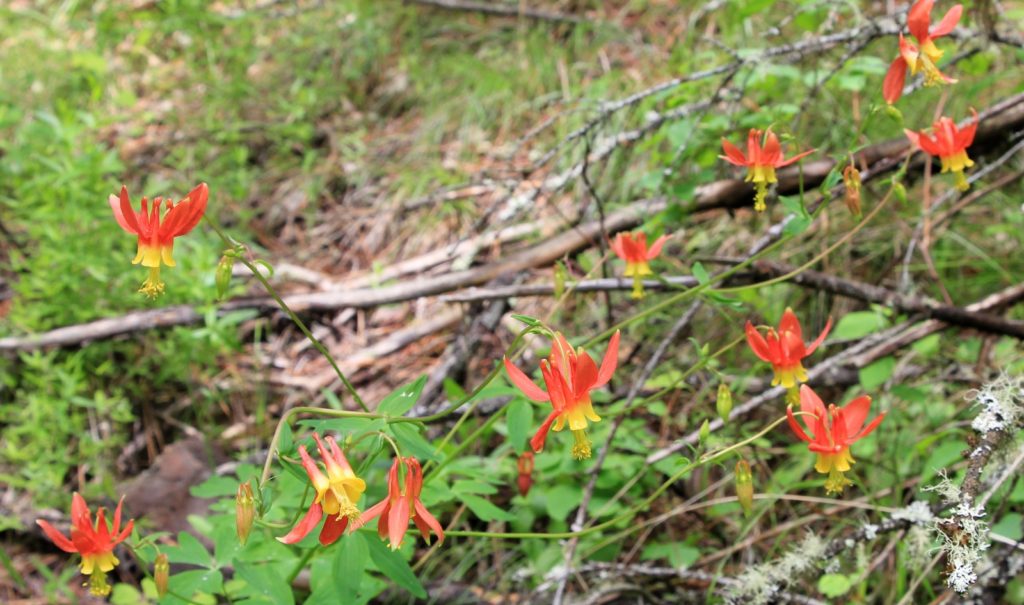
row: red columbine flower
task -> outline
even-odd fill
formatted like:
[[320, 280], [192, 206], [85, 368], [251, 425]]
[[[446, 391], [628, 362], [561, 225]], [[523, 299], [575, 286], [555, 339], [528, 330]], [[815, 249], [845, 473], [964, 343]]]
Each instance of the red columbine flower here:
[[175, 266], [172, 254], [174, 238], [186, 234], [194, 228], [202, 218], [208, 199], [208, 187], [204, 182], [197, 186], [183, 199], [176, 204], [170, 199], [165, 200], [166, 209], [161, 222], [161, 197], [154, 198], [151, 212], [144, 196], [141, 201], [141, 210], [137, 212], [132, 209], [127, 189], [123, 185], [119, 196], [110, 195], [109, 202], [118, 223], [126, 232], [138, 236], [138, 252], [132, 263], [148, 267], [150, 272], [139, 291], [153, 299], [164, 291], [164, 284], [160, 278], [161, 263], [171, 267]]
[[748, 136], [747, 151], [746, 155], [726, 139], [722, 138], [722, 146], [725, 154], [719, 157], [737, 166], [746, 166], [748, 171], [745, 181], [754, 183], [756, 189], [755, 204], [755, 210], [759, 212], [766, 210], [767, 184], [778, 182], [775, 169], [789, 165], [812, 153], [814, 149], [800, 153], [788, 159], [784, 159], [778, 138], [769, 128], [764, 133], [764, 146], [761, 145], [762, 131], [758, 129], [750, 129]]
[[979, 121], [977, 112], [972, 109], [975, 121], [962, 130], [949, 117], [942, 117], [932, 125], [933, 136], [930, 137], [922, 131], [918, 133], [905, 129], [905, 134], [912, 143], [930, 155], [939, 157], [941, 162], [941, 173], [953, 172], [957, 189], [964, 192], [970, 187], [964, 174], [965, 169], [975, 164], [967, 155], [966, 150], [973, 142]]
[[556, 333], [549, 359], [541, 361], [540, 368], [547, 390], [543, 391], [505, 357], [504, 364], [511, 380], [529, 399], [540, 402], [549, 401], [553, 410], [530, 441], [532, 448], [537, 452], [542, 451], [549, 430], [561, 431], [567, 422], [576, 440], [571, 452], [575, 459], [582, 460], [591, 457], [591, 443], [586, 434], [587, 420], [594, 422], [600, 421], [600, 417], [594, 412], [589, 392], [608, 383], [616, 367], [620, 334], [617, 330], [611, 339], [599, 370], [593, 359], [581, 348], [574, 350], [561, 333]]
[[[395, 459], [388, 476], [388, 495], [384, 500], [369, 508], [361, 515], [353, 529], [360, 527], [372, 519], [378, 517], [378, 534], [383, 539], [388, 539], [391, 550], [397, 550], [403, 542], [411, 518], [425, 540], [430, 544], [430, 530], [436, 534], [440, 544], [444, 539], [444, 533], [440, 524], [425, 507], [420, 499], [423, 479], [421, 466], [414, 457]], [[401, 465], [405, 467], [404, 493], [400, 486], [399, 474]]]
[[662, 235], [648, 248], [646, 234], [642, 232], [630, 233], [619, 232], [611, 243], [611, 247], [615, 254], [626, 262], [625, 277], [633, 277], [634, 283], [632, 297], [638, 299], [643, 297], [643, 288], [642, 277], [653, 274], [648, 263], [659, 255], [664, 244], [668, 240], [668, 235]]
[[316, 527], [325, 512], [328, 516], [319, 535], [319, 542], [325, 546], [331, 544], [339, 538], [347, 527], [349, 520], [359, 519], [359, 511], [356, 504], [366, 487], [365, 481], [357, 477], [333, 437], [326, 437], [327, 448], [318, 434], [314, 433], [320, 455], [326, 467], [326, 476], [302, 444], [298, 449], [305, 469], [316, 491], [316, 495], [306, 514], [286, 536], [277, 539], [283, 543], [292, 544], [299, 542]]
[[902, 94], [908, 68], [913, 76], [920, 71], [924, 72], [926, 86], [957, 82], [956, 80], [941, 73], [936, 64], [944, 53], [935, 46], [934, 39], [949, 34], [957, 24], [961, 16], [963, 7], [959, 4], [952, 7], [934, 28], [930, 28], [931, 13], [935, 0], [919, 0], [911, 8], [908, 14], [907, 23], [910, 33], [917, 40], [918, 46], [910, 42], [901, 33], [899, 37], [899, 55], [892, 63], [883, 81], [883, 96], [889, 104], [895, 103]]
[[766, 338], [762, 336], [749, 320], [745, 327], [749, 346], [759, 358], [772, 364], [775, 375], [771, 384], [775, 386], [781, 384], [784, 388], [791, 389], [799, 382], [806, 382], [808, 378], [806, 370], [800, 361], [814, 352], [823, 341], [831, 328], [831, 317], [817, 339], [808, 345], [804, 344], [800, 322], [791, 309], [787, 308], [782, 317], [777, 331], [769, 326]]
[[842, 493], [844, 487], [852, 483], [843, 475], [855, 461], [850, 453], [849, 448], [852, 444], [871, 433], [883, 420], [885, 413], [881, 414], [865, 427], [864, 424], [870, 408], [871, 398], [867, 396], [856, 397], [841, 409], [832, 403], [826, 408], [820, 398], [806, 383], [800, 387], [800, 398], [802, 417], [807, 431], [797, 422], [790, 405], [787, 409], [788, 422], [797, 437], [809, 444], [809, 449], [817, 454], [816, 471], [828, 475], [825, 485], [827, 493], [834, 494]]
[[108, 527], [105, 517], [105, 509], [101, 506], [97, 511], [97, 519], [94, 525], [87, 505], [83, 497], [76, 492], [72, 498], [70, 540], [43, 519], [36, 521], [46, 535], [57, 547], [66, 552], [80, 554], [82, 558], [81, 565], [81, 573], [90, 577], [89, 582], [90, 592], [97, 596], [107, 596], [111, 591], [111, 587], [106, 580], [106, 573], [112, 570], [119, 562], [113, 553], [114, 547], [126, 539], [132, 532], [134, 521], [129, 520], [122, 531], [121, 521], [123, 497], [115, 509], [112, 527]]

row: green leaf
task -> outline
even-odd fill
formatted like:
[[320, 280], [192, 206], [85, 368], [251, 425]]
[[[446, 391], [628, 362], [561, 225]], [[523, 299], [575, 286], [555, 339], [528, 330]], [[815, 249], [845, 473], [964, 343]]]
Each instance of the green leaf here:
[[283, 423], [281, 434], [278, 444], [278, 452], [287, 453], [292, 451], [294, 443], [292, 430], [288, 423]]
[[354, 595], [358, 592], [364, 574], [369, 562], [369, 552], [366, 542], [366, 536], [360, 532], [356, 532], [341, 539], [339, 546], [335, 550], [335, 555], [333, 561], [333, 574], [335, 585], [339, 593], [345, 595]]
[[484, 495], [496, 494], [498, 490], [493, 486], [487, 483], [480, 481], [476, 481], [461, 479], [454, 482], [451, 491], [456, 494], [463, 495], [467, 494]]
[[818, 590], [827, 597], [836, 598], [845, 594], [851, 589], [852, 585], [848, 577], [842, 574], [825, 574], [819, 579], [818, 586]]
[[389, 425], [390, 430], [398, 442], [401, 449], [406, 453], [410, 453], [420, 459], [434, 460], [438, 459], [433, 446], [421, 435], [419, 427], [411, 423], [402, 422]]
[[256, 565], [235, 561], [235, 573], [248, 584], [248, 588], [245, 592], [253, 599], [260, 602], [266, 602], [272, 605], [294, 605], [294, 597], [289, 583], [277, 574], [273, 565]]
[[683, 542], [672, 542], [670, 543], [655, 543], [649, 544], [643, 548], [641, 555], [641, 560], [652, 560], [667, 559], [672, 566], [676, 568], [684, 568], [688, 567], [698, 560], [700, 556], [700, 550]]
[[374, 564], [386, 577], [418, 598], [427, 598], [427, 593], [407, 563], [398, 552], [392, 551], [380, 540], [364, 537], [370, 557]]
[[994, 525], [990, 528], [992, 532], [1011, 540], [1018, 541], [1022, 539], [1022, 515], [1018, 513], [1008, 513]]
[[223, 576], [218, 570], [204, 569], [202, 570], [190, 570], [173, 574], [170, 578], [169, 585], [170, 591], [192, 599], [198, 593], [215, 594], [223, 592]]
[[520, 314], [512, 314], [511, 317], [516, 320], [520, 321], [530, 327], [537, 327], [543, 325], [540, 320], [531, 316]]
[[860, 369], [858, 373], [861, 386], [867, 391], [871, 391], [883, 385], [891, 376], [896, 366], [896, 360], [891, 355], [878, 360], [871, 364], [865, 367]]
[[578, 507], [582, 499], [582, 491], [576, 486], [571, 486], [563, 484], [559, 484], [546, 491], [546, 507], [550, 517], [556, 520], [564, 520], [572, 510]]
[[877, 313], [870, 311], [860, 311], [845, 314], [839, 321], [832, 333], [833, 338], [844, 340], [861, 338], [882, 329], [886, 327], [886, 321], [884, 317]]
[[489, 501], [481, 497], [470, 494], [460, 494], [460, 498], [477, 517], [484, 521], [513, 521], [516, 517], [512, 514], [498, 507]]
[[399, 388], [384, 398], [377, 409], [377, 413], [393, 416], [402, 416], [414, 406], [418, 399], [425, 385], [427, 379], [427, 375], [422, 375], [415, 381]]
[[191, 534], [181, 531], [178, 535], [178, 545], [170, 547], [164, 548], [163, 552], [167, 554], [168, 560], [172, 563], [184, 563], [212, 568], [216, 567], [212, 556], [203, 545]]
[[467, 395], [466, 391], [456, 382], [450, 378], [445, 378], [442, 385], [446, 398], [450, 401], [456, 402], [465, 400]]
[[692, 266], [691, 271], [694, 277], [698, 280], [699, 284], [703, 285], [709, 283], [710, 277], [706, 270], [700, 262], [694, 262]]
[[764, 11], [773, 5], [776, 0], [743, 0], [733, 4], [739, 5], [736, 8], [738, 9], [736, 15], [741, 19], [745, 19], [756, 14]]
[[238, 490], [239, 482], [235, 479], [217, 475], [213, 475], [202, 483], [192, 487], [189, 491], [192, 496], [199, 498], [216, 498], [230, 496], [234, 496]]
[[506, 416], [508, 431], [508, 438], [516, 453], [521, 454], [528, 448], [529, 431], [533, 421], [533, 414], [532, 405], [521, 399], [516, 399], [510, 403]]

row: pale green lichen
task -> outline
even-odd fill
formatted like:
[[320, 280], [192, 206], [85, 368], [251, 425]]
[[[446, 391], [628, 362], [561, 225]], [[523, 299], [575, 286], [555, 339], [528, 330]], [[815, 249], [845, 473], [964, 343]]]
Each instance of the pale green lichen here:
[[778, 559], [748, 568], [736, 578], [737, 582], [725, 594], [726, 602], [762, 605], [771, 602], [777, 593], [802, 573], [816, 566], [824, 556], [828, 544], [814, 533], [808, 533], [801, 542]]

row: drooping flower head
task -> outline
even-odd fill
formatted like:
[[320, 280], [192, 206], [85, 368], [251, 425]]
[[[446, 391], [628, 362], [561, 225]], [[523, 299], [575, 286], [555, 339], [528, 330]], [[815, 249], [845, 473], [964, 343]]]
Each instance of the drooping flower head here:
[[643, 297], [643, 288], [642, 277], [653, 274], [648, 263], [658, 256], [668, 238], [668, 235], [661, 235], [648, 249], [646, 233], [639, 231], [635, 233], [619, 232], [611, 243], [611, 248], [615, 254], [626, 262], [625, 277], [634, 277], [634, 288], [632, 292], [632, 297], [638, 299]]
[[867, 396], [857, 397], [841, 408], [832, 403], [826, 408], [819, 396], [806, 384], [800, 387], [800, 404], [805, 430], [796, 419], [791, 406], [787, 408], [787, 417], [790, 426], [798, 438], [808, 443], [809, 449], [817, 454], [816, 471], [828, 475], [825, 485], [827, 493], [839, 495], [850, 482], [843, 474], [850, 469], [854, 461], [849, 449], [852, 444], [874, 431], [884, 418], [884, 412], [864, 427], [870, 407], [871, 398]]
[[932, 156], [941, 158], [941, 173], [954, 172], [955, 186], [961, 191], [965, 191], [970, 187], [964, 173], [965, 169], [971, 167], [975, 163], [967, 156], [966, 149], [972, 145], [978, 125], [978, 113], [972, 109], [974, 120], [971, 124], [961, 130], [951, 118], [943, 117], [933, 123], [932, 129], [933, 135], [929, 137], [924, 131], [918, 132], [905, 130], [905, 134], [913, 144]]
[[[395, 458], [388, 475], [388, 494], [384, 500], [367, 509], [353, 526], [353, 530], [361, 527], [374, 518], [378, 518], [378, 533], [381, 538], [389, 541], [390, 548], [395, 551], [401, 546], [411, 518], [425, 540], [429, 544], [431, 530], [436, 534], [440, 544], [444, 539], [443, 528], [433, 515], [429, 512], [420, 500], [423, 478], [421, 466], [414, 457]], [[399, 473], [404, 466], [404, 491], [402, 488]]]
[[934, 43], [935, 39], [948, 34], [955, 28], [961, 16], [963, 8], [960, 4], [954, 5], [934, 27], [930, 27], [931, 17], [934, 0], [918, 0], [911, 8], [908, 14], [907, 25], [910, 33], [917, 41], [916, 45], [905, 38], [901, 32], [899, 39], [899, 56], [892, 62], [883, 82], [883, 96], [889, 104], [895, 103], [902, 94], [908, 68], [912, 76], [923, 71], [926, 87], [957, 81], [943, 74], [936, 65], [944, 53]]
[[573, 349], [561, 333], [556, 333], [549, 358], [541, 361], [540, 368], [547, 391], [543, 390], [505, 357], [504, 364], [511, 381], [531, 400], [551, 403], [552, 410], [530, 442], [534, 451], [539, 452], [543, 449], [549, 430], [561, 431], [567, 423], [575, 438], [572, 454], [576, 460], [590, 458], [592, 451], [592, 443], [586, 435], [587, 421], [597, 422], [601, 419], [594, 411], [590, 395], [591, 390], [603, 386], [609, 382], [616, 368], [620, 335], [618, 331], [611, 338], [600, 368], [583, 348]]
[[769, 327], [766, 336], [762, 336], [758, 330], [749, 320], [745, 327], [748, 344], [755, 354], [761, 359], [772, 364], [774, 372], [772, 386], [780, 385], [790, 390], [799, 382], [807, 382], [808, 375], [802, 364], [802, 359], [812, 354], [823, 341], [831, 328], [831, 317], [819, 336], [813, 342], [805, 345], [799, 321], [791, 309], [787, 307], [780, 321], [778, 330]]
[[334, 438], [330, 436], [325, 438], [326, 446], [318, 434], [314, 433], [320, 455], [326, 469], [326, 475], [309, 454], [303, 444], [298, 447], [303, 466], [316, 492], [315, 496], [306, 514], [287, 535], [277, 539], [286, 544], [294, 544], [306, 537], [317, 525], [325, 513], [327, 517], [319, 536], [320, 543], [326, 546], [336, 541], [342, 535], [350, 520], [359, 519], [359, 511], [356, 504], [366, 488], [365, 482], [357, 477]]
[[517, 462], [517, 468], [518, 472], [517, 483], [518, 490], [521, 496], [526, 497], [528, 494], [533, 482], [532, 474], [535, 466], [534, 451], [526, 450], [519, 458]]
[[81, 573], [89, 577], [90, 592], [97, 596], [107, 596], [112, 590], [106, 579], [106, 573], [112, 570], [119, 562], [113, 553], [114, 547], [126, 539], [132, 532], [134, 521], [130, 519], [121, 530], [121, 522], [123, 497], [115, 509], [112, 527], [108, 527], [103, 506], [98, 508], [95, 526], [87, 505], [83, 497], [76, 492], [72, 499], [70, 540], [43, 519], [36, 521], [46, 535], [57, 547], [66, 552], [80, 554], [82, 558], [81, 565]]
[[115, 218], [123, 230], [138, 237], [138, 252], [132, 263], [149, 268], [149, 274], [139, 291], [153, 299], [164, 291], [164, 284], [160, 277], [161, 263], [171, 267], [176, 266], [172, 256], [174, 238], [188, 233], [199, 223], [205, 211], [209, 192], [206, 183], [200, 183], [183, 199], [176, 204], [169, 198], [164, 201], [165, 211], [161, 211], [162, 197], [153, 198], [152, 210], [146, 197], [141, 199], [141, 210], [133, 211], [126, 186], [122, 186], [120, 195], [110, 195], [109, 202]]
[[[784, 158], [778, 138], [769, 128], [764, 132], [758, 129], [751, 129], [748, 134], [747, 151], [746, 156], [741, 150], [724, 138], [722, 140], [722, 146], [725, 154], [719, 157], [734, 165], [747, 167], [748, 171], [744, 181], [754, 183], [756, 189], [755, 210], [759, 212], [766, 210], [767, 185], [778, 182], [775, 169], [789, 165], [812, 153], [814, 149], [802, 152], [788, 159]], [[762, 134], [764, 138], [764, 145], [762, 146]]]

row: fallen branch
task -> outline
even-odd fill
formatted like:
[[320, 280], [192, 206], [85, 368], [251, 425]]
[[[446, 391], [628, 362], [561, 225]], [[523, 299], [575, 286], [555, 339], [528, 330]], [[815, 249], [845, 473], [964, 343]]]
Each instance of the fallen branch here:
[[[1006, 319], [989, 313], [968, 311], [964, 308], [945, 304], [926, 298], [904, 295], [889, 289], [812, 270], [805, 270], [788, 278], [787, 282], [806, 287], [813, 290], [824, 291], [866, 302], [881, 304], [893, 309], [943, 321], [949, 324], [1024, 339], [1024, 322]], [[492, 288], [473, 288], [460, 293], [441, 297], [444, 302], [472, 302], [528, 296], [551, 296], [554, 292], [553, 284], [532, 284]], [[796, 270], [795, 266], [773, 261], [755, 261], [747, 270], [727, 282], [731, 284], [745, 284], [790, 274]], [[575, 292], [616, 291], [633, 290], [633, 280], [622, 278], [582, 280], [565, 285]], [[698, 285], [696, 278], [685, 276], [670, 276], [661, 281], [644, 280], [645, 290], [656, 291], [672, 288], [691, 288]], [[744, 260], [733, 258], [714, 258], [714, 262], [737, 264]]]
[[476, 2], [468, 0], [406, 0], [416, 4], [441, 9], [465, 12], [474, 12], [492, 16], [524, 18], [539, 21], [547, 21], [577, 25], [588, 23], [586, 19], [578, 16], [526, 8], [520, 4], [510, 5], [505, 5], [495, 2]]

